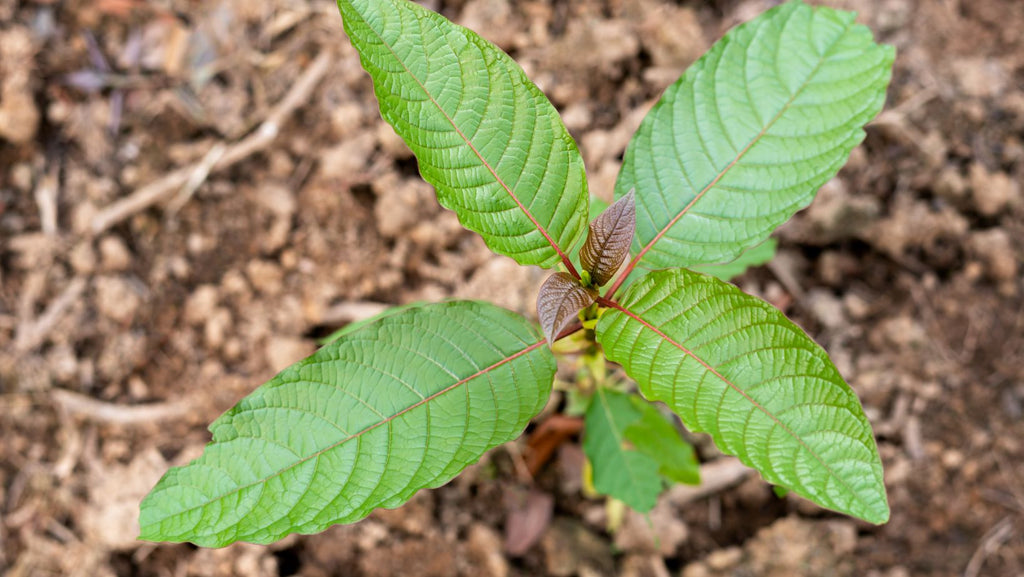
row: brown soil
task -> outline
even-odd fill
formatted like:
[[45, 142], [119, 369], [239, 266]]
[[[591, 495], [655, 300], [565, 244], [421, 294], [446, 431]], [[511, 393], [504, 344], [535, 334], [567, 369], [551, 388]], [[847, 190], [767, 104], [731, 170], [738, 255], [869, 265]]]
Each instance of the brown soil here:
[[[264, 547], [241, 545], [215, 550], [134, 542], [138, 501], [167, 467], [195, 457], [209, 437], [204, 425], [282, 367], [314, 350], [316, 338], [382, 304], [457, 296], [488, 299], [529, 315], [542, 275], [492, 255], [437, 204], [406, 149], [378, 117], [372, 93], [333, 7], [294, 0], [0, 2], [0, 435], [0, 571], [13, 576], [414, 575], [847, 576], [1024, 575], [1024, 74], [1024, 3], [1014, 0], [830, 0], [826, 3], [852, 9], [899, 53], [886, 113], [868, 128], [868, 139], [813, 204], [780, 231], [781, 253], [771, 265], [739, 279], [740, 286], [779, 305], [827, 348], [862, 399], [879, 436], [893, 516], [883, 528], [857, 523], [791, 497], [778, 498], [756, 478], [739, 479], [695, 500], [684, 489], [669, 494], [647, 520], [628, 515], [621, 532], [608, 535], [604, 505], [580, 494], [578, 442], [570, 442], [528, 483], [520, 472], [524, 440], [496, 451], [446, 487], [421, 494], [398, 511], [380, 511], [361, 523]], [[622, 151], [647, 105], [727, 28], [774, 3], [769, 0], [433, 0], [426, 3], [509, 49], [553, 100], [581, 145], [596, 194], [608, 199]], [[331, 54], [325, 74], [266, 146], [225, 168], [215, 168], [221, 154], [260, 125], [322, 53]], [[174, 186], [163, 200], [94, 235], [90, 224], [114, 202], [184, 166], [215, 166], [195, 187]], [[715, 463], [714, 449], [701, 441], [703, 459]]]

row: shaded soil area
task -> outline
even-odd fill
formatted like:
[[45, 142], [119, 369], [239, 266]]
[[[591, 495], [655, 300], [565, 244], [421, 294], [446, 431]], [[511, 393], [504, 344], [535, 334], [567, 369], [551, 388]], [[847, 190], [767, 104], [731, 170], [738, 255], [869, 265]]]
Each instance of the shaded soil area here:
[[[812, 206], [779, 230], [780, 254], [771, 264], [737, 279], [737, 285], [778, 305], [826, 348], [861, 399], [878, 435], [892, 510], [891, 523], [877, 528], [830, 513], [794, 497], [783, 498], [697, 437], [708, 487], [672, 489], [648, 518], [626, 513], [619, 531], [609, 534], [606, 504], [581, 494], [583, 459], [575, 431], [534, 477], [522, 472], [549, 412], [522, 439], [494, 451], [446, 487], [418, 494], [407, 506], [314, 536], [292, 536], [270, 547], [239, 545], [217, 550], [136, 542], [138, 502], [168, 466], [195, 459], [209, 437], [205, 425], [280, 369], [314, 351], [318, 337], [389, 304], [454, 297], [487, 299], [530, 316], [543, 273], [494, 256], [446, 210], [418, 177], [415, 159], [378, 115], [370, 83], [344, 36], [334, 5], [296, 0], [185, 2], [0, 0], [0, 571], [8, 575], [156, 576], [613, 575], [636, 576], [1015, 576], [1024, 574], [1024, 284], [1024, 3], [1013, 0], [829, 0], [826, 4], [849, 9], [899, 52], [888, 104], [838, 177], [825, 186]], [[433, 0], [424, 3], [509, 50], [552, 99], [582, 149], [594, 193], [608, 201], [627, 141], [653, 100], [726, 30], [775, 3], [768, 0]]]

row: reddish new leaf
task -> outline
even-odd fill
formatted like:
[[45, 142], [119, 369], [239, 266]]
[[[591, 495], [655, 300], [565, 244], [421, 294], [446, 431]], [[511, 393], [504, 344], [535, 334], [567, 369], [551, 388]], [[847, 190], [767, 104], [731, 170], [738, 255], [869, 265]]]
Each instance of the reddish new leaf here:
[[578, 313], [595, 301], [597, 294], [595, 290], [584, 287], [568, 273], [559, 272], [550, 276], [541, 287], [538, 297], [537, 306], [540, 323], [549, 343], [553, 343], [558, 334], [563, 330], [577, 317]]
[[628, 194], [610, 206], [589, 225], [589, 231], [586, 242], [580, 251], [580, 260], [582, 265], [590, 274], [594, 284], [599, 287], [610, 281], [628, 253], [634, 236], [636, 221], [634, 194], [632, 190]]

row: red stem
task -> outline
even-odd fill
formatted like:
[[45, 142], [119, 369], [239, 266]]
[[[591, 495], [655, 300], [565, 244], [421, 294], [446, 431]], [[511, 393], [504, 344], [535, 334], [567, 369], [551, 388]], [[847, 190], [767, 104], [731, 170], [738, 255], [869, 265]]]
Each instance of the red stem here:
[[[749, 143], [745, 146], [729, 164], [717, 174], [713, 180], [709, 183], [676, 215], [672, 218], [666, 226], [662, 228], [652, 240], [648, 242], [636, 256], [630, 260], [626, 268], [606, 294], [608, 298], [613, 297], [616, 291], [631, 273], [639, 262], [645, 255], [683, 216], [687, 214], [698, 201], [726, 175], [767, 132], [790, 107], [803, 89], [802, 86], [782, 108]], [[822, 60], [815, 69], [815, 73], [821, 65]]]
[[599, 304], [603, 298], [610, 299], [626, 279], [632, 272], [638, 263], [640, 258], [645, 252], [641, 252], [636, 258], [630, 260], [623, 272], [620, 274], [607, 292], [605, 297], [600, 297], [598, 300]]
[[569, 273], [577, 280], [581, 280], [581, 276], [575, 268], [568, 256], [562, 252], [560, 248], [556, 244], [552, 243], [552, 245], [556, 250], [561, 257], [563, 263], [566, 267]]

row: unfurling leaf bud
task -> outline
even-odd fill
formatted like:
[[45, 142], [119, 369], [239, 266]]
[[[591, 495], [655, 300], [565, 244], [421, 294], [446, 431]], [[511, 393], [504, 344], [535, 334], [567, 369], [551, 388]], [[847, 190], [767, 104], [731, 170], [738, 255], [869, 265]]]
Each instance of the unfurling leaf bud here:
[[603, 286], [613, 277], [628, 253], [633, 239], [636, 223], [634, 192], [630, 190], [628, 194], [610, 206], [589, 225], [589, 232], [585, 243], [580, 251], [580, 261], [584, 269], [590, 273], [594, 286]]
[[568, 273], [558, 272], [549, 277], [542, 286], [538, 295], [537, 308], [541, 325], [549, 344], [553, 344], [559, 333], [563, 330], [578, 316], [579, 312], [589, 306], [596, 300], [597, 292], [593, 289], [584, 287]]

